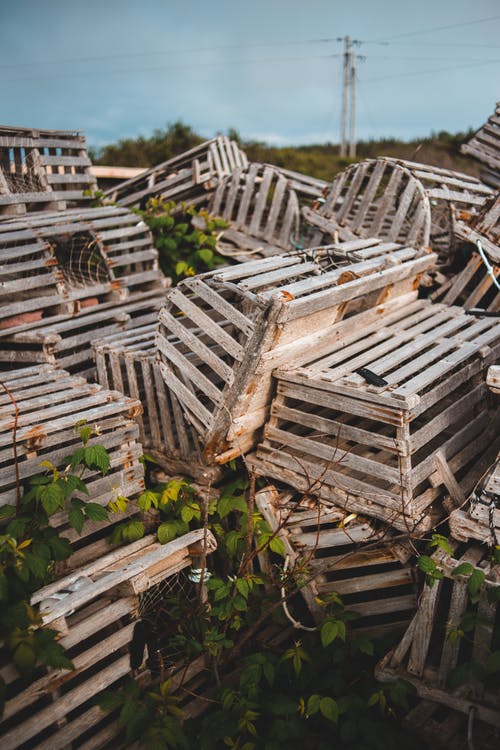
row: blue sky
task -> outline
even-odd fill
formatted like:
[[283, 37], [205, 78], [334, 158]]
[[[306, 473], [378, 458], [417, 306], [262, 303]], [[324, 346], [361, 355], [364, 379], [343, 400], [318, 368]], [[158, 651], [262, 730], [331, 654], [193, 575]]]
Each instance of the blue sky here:
[[206, 137], [234, 126], [243, 136], [280, 144], [338, 141], [341, 97], [341, 44], [335, 40], [347, 34], [361, 42], [355, 49], [365, 60], [358, 60], [357, 135], [362, 139], [392, 136], [406, 139], [428, 135], [433, 130], [457, 131], [482, 125], [500, 98], [500, 1], [494, 0], [421, 0], [415, 4], [402, 0], [251, 0], [25, 0], [0, 0], [0, 69], [1, 73], [0, 122], [41, 128], [82, 129], [93, 147], [127, 137], [149, 134], [180, 118]]

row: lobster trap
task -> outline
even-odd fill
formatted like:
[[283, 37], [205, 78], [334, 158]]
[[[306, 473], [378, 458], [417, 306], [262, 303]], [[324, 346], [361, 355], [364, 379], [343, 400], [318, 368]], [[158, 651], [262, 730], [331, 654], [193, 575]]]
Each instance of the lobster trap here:
[[313, 359], [304, 367], [283, 367], [275, 371], [277, 389], [264, 435], [255, 455], [247, 459], [259, 474], [286, 482], [297, 489], [331, 501], [346, 510], [377, 518], [402, 531], [416, 533], [431, 528], [442, 513], [437, 502], [444, 477], [440, 470], [444, 464], [453, 476], [463, 478], [496, 436], [496, 412], [484, 381], [485, 369], [496, 358], [500, 349], [500, 324], [490, 318], [474, 320], [461, 309], [417, 300], [380, 317], [375, 322], [357, 328], [356, 337], [341, 348], [331, 344], [329, 353]]
[[[142, 409], [139, 402], [98, 386], [88, 384], [83, 378], [46, 366], [41, 366], [2, 373], [0, 399], [0, 504], [16, 505], [17, 498], [28, 479], [43, 470], [41, 461], [50, 460], [55, 466], [64, 468], [66, 458], [82, 444], [74, 425], [84, 419], [99, 435], [91, 439], [90, 444], [98, 443], [107, 449], [111, 467], [105, 477], [93, 470], [88, 470], [85, 479], [92, 501], [104, 506], [119, 495], [130, 498], [144, 490], [143, 466], [140, 460], [143, 451], [138, 441], [138, 429], [135, 419]], [[99, 556], [108, 544], [109, 526], [127, 517], [120, 513], [112, 514], [109, 523], [87, 521], [80, 535], [68, 524], [67, 513], [59, 512], [51, 516], [51, 522], [73, 545], [75, 553], [64, 565], [73, 566], [82, 557], [87, 560]]]
[[434, 265], [435, 255], [374, 240], [358, 240], [354, 242], [260, 260], [186, 279], [167, 293], [167, 304], [160, 312], [157, 341], [163, 378], [181, 404], [189, 420], [198, 431], [205, 460], [223, 463], [246, 451], [254, 444], [257, 432], [265, 422], [273, 391], [272, 372], [279, 365], [300, 364], [333, 342], [344, 341], [368, 320], [375, 320], [388, 305], [404, 304], [415, 292], [422, 274]]
[[209, 212], [226, 220], [230, 226], [222, 232], [217, 241], [217, 252], [243, 262], [254, 257], [265, 257], [293, 250], [293, 242], [297, 243], [299, 239], [299, 221], [300, 215], [297, 195], [290, 185], [290, 180], [279, 170], [269, 165], [252, 163], [244, 168], [238, 167], [227, 177], [219, 182], [208, 207]]
[[314, 245], [330, 241], [333, 235], [345, 240], [355, 237], [369, 237], [376, 236], [390, 241], [410, 244], [416, 247], [430, 246], [444, 260], [448, 260], [454, 239], [453, 207], [471, 210], [479, 208], [492, 193], [490, 188], [471, 176], [445, 169], [386, 157], [368, 159], [349, 167], [335, 178], [324, 202], [317, 207], [303, 208], [303, 216], [312, 227], [309, 244]]
[[321, 623], [326, 613], [321, 601], [328, 601], [328, 596], [334, 593], [340, 596], [346, 609], [359, 617], [350, 623], [352, 628], [377, 637], [390, 632], [400, 632], [406, 628], [417, 606], [417, 594], [409, 549], [391, 540], [391, 533], [387, 528], [307, 494], [280, 492], [272, 485], [260, 490], [256, 495], [256, 505], [274, 533], [282, 540], [285, 547], [287, 569], [295, 569], [294, 577], [314, 623]]
[[133, 650], [144, 644], [138, 634], [139, 622], [144, 624], [150, 600], [157, 602], [160, 591], [181, 594], [184, 590], [182, 580], [184, 570], [202, 554], [208, 554], [216, 548], [215, 539], [200, 528], [162, 546], [150, 536], [115, 550], [92, 563], [81, 567], [70, 576], [48, 585], [33, 595], [32, 604], [38, 607], [45, 625], [59, 632], [60, 643], [75, 666], [74, 670], [37, 668], [34, 676], [28, 683], [20, 678], [5, 651], [0, 651], [3, 675], [7, 683], [7, 698], [0, 728], [1, 748], [16, 750], [86, 747], [96, 749], [116, 740], [120, 730], [115, 715], [101, 710], [95, 703], [106, 689], [119, 687], [124, 678], [131, 674], [134, 655], [139, 659], [138, 673], [146, 684], [162, 673], [162, 680], [172, 676], [174, 688], [204, 669], [203, 659], [199, 659], [187, 665], [185, 656], [168, 651], [162, 654], [164, 646], [168, 646], [168, 638], [146, 649], [137, 657]]
[[497, 102], [495, 111], [488, 120], [474, 135], [469, 141], [461, 146], [461, 151], [466, 154], [472, 156], [480, 161], [483, 165], [481, 173], [481, 177], [484, 182], [496, 188], [500, 188], [500, 102]]
[[130, 331], [107, 337], [94, 343], [94, 349], [98, 381], [103, 387], [115, 389], [141, 402], [145, 407], [143, 413], [137, 416], [141, 445], [170, 474], [184, 473], [202, 482], [212, 481], [221, 473], [217, 467], [210, 467], [202, 461], [199, 435], [186, 418], [177, 398], [162, 379], [155, 343], [157, 324], [150, 324]]
[[0, 332], [3, 342], [0, 361], [19, 366], [43, 362], [90, 374], [92, 369], [90, 343], [100, 325], [104, 334], [154, 321], [162, 300], [166, 282], [158, 266], [158, 254], [147, 226], [128, 210], [114, 207], [99, 208], [29, 216], [22, 221], [7, 221], [0, 224], [1, 291]]
[[460, 541], [466, 541], [470, 539], [474, 539], [491, 546], [500, 545], [500, 453], [495, 461], [476, 486], [465, 507], [454, 510], [449, 518], [450, 530], [454, 538]]
[[[468, 716], [472, 709], [477, 720], [500, 730], [499, 686], [490, 657], [498, 649], [499, 627], [497, 594], [500, 583], [500, 569], [485, 560], [484, 548], [472, 545], [456, 560], [439, 551], [432, 558], [443, 577], [435, 581], [432, 587], [426, 585], [420, 598], [420, 605], [400, 643], [383, 658], [376, 668], [376, 677], [384, 682], [403, 679], [413, 684], [422, 699], [436, 703]], [[470, 570], [479, 572], [484, 583], [475, 590], [471, 601], [469, 581]], [[466, 575], [454, 575], [453, 570], [460, 574], [460, 566], [468, 566]]]
[[238, 167], [245, 167], [247, 163], [246, 155], [239, 147], [237, 143], [224, 136], [219, 136], [161, 163], [133, 178], [123, 182], [106, 192], [107, 198], [124, 206], [144, 208], [151, 197], [168, 201], [173, 200], [177, 202], [185, 201], [193, 204], [206, 202], [208, 195], [214, 188], [218, 181]]
[[29, 211], [50, 210], [61, 210], [89, 203], [90, 198], [83, 195], [85, 190], [94, 191], [97, 187], [97, 183], [90, 170], [91, 164], [87, 154], [85, 137], [78, 131], [54, 131], [0, 126], [0, 220], [6, 216], [24, 214]]

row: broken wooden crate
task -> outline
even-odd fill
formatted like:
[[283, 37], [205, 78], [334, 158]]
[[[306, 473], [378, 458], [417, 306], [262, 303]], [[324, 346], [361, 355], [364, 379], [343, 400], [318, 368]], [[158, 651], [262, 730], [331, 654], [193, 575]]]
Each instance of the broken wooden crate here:
[[[418, 610], [399, 644], [384, 657], [376, 668], [376, 677], [383, 682], [403, 679], [413, 684], [421, 698], [438, 703], [468, 716], [472, 708], [476, 720], [500, 729], [500, 692], [497, 672], [490, 657], [497, 647], [499, 622], [498, 618], [500, 575], [500, 566], [492, 566], [485, 559], [486, 549], [472, 545], [456, 560], [439, 551], [433, 557], [434, 563], [444, 577], [435, 581], [432, 587], [426, 585], [421, 595]], [[473, 591], [478, 593], [471, 602], [468, 587], [471, 574], [485, 578], [483, 584], [474, 585]], [[462, 564], [467, 564], [466, 575], [452, 573]], [[468, 673], [468, 668], [473, 662], [477, 667]], [[478, 667], [484, 670], [482, 680], [478, 674]]]
[[[500, 312], [500, 291], [496, 286], [483, 260], [478, 252], [473, 252], [462, 270], [446, 279], [430, 296], [432, 300], [452, 305], [460, 305], [469, 311], [496, 313]], [[498, 277], [500, 273], [500, 265], [492, 264], [493, 274]]]
[[460, 239], [475, 244], [480, 241], [482, 248], [491, 261], [500, 263], [500, 194], [498, 194], [486, 202], [478, 214], [471, 214], [467, 212], [459, 212], [455, 227], [455, 232]]
[[194, 477], [204, 483], [218, 475], [219, 469], [207, 466], [202, 460], [199, 437], [196, 431], [186, 418], [175, 394], [171, 391], [162, 378], [155, 344], [157, 323], [117, 334], [95, 342], [94, 347], [98, 381], [104, 387], [119, 391], [140, 401], [144, 406], [144, 412], [136, 417], [139, 427], [140, 441], [145, 450], [170, 474], [182, 473]]
[[[66, 459], [82, 444], [75, 426], [82, 419], [100, 433], [88, 443], [103, 445], [109, 453], [110, 468], [105, 477], [95, 471], [87, 470], [83, 476], [93, 502], [105, 505], [119, 495], [132, 498], [144, 489], [144, 471], [140, 458], [143, 452], [138, 440], [138, 427], [135, 419], [142, 409], [139, 402], [114, 391], [105, 390], [101, 386], [88, 384], [83, 378], [46, 366], [41, 366], [2, 373], [0, 393], [0, 505], [8, 504], [15, 505], [19, 486], [20, 493], [31, 476], [44, 472], [41, 461], [48, 460], [61, 469], [66, 466]], [[120, 513], [110, 515], [109, 523], [87, 521], [80, 536], [68, 523], [67, 513], [61, 512], [51, 517], [51, 521], [73, 545], [77, 558], [81, 556], [88, 560], [101, 554], [108, 543], [104, 537], [109, 535], [109, 525], [128, 517]], [[75, 561], [71, 557], [66, 565], [73, 565]], [[85, 500], [86, 495], [75, 495]]]
[[283, 367], [273, 372], [278, 384], [269, 419], [256, 455], [246, 459], [262, 475], [284, 481], [301, 492], [308, 492], [337, 504], [346, 510], [378, 518], [402, 531], [419, 532], [431, 528], [441, 513], [440, 507], [432, 504], [440, 497], [442, 483], [450, 485], [449, 472], [459, 478], [491, 442], [495, 434], [496, 409], [492, 406], [484, 378], [486, 368], [500, 354], [500, 323], [490, 318], [475, 320], [461, 309], [414, 300], [357, 329], [353, 338], [341, 348], [333, 338], [329, 353], [314, 357], [303, 367]]
[[106, 192], [107, 198], [122, 205], [144, 208], [151, 197], [168, 201], [173, 200], [177, 202], [185, 201], [192, 203], [204, 202], [219, 180], [232, 172], [233, 168], [246, 166], [247, 158], [236, 142], [229, 139], [225, 136], [218, 136], [168, 160], [159, 164], [135, 177], [123, 182]]
[[79, 131], [56, 131], [0, 126], [0, 220], [5, 216], [24, 213], [34, 210], [60, 210], [80, 205], [88, 204], [91, 198], [82, 194], [84, 190], [97, 190], [97, 183], [90, 171], [91, 162], [87, 154], [85, 138]]
[[[212, 552], [216, 545], [212, 534], [202, 529], [190, 532], [162, 546], [151, 536], [114, 550], [93, 563], [82, 567], [70, 576], [48, 585], [33, 595], [32, 604], [40, 607], [44, 625], [60, 632], [60, 642], [74, 665], [75, 670], [37, 668], [35, 675], [28, 683], [20, 678], [5, 652], [0, 654], [2, 662], [1, 673], [7, 683], [6, 705], [0, 727], [0, 742], [3, 750], [29, 748], [43, 749], [80, 747], [99, 748], [105, 736], [110, 741], [120, 733], [115, 717], [109, 716], [98, 707], [96, 700], [107, 688], [119, 686], [124, 677], [131, 674], [129, 649], [137, 619], [147, 617], [143, 604], [156, 587], [162, 588], [174, 581], [177, 574], [198, 559], [200, 555]], [[179, 670], [178, 666], [166, 656], [162, 667], [164, 680]], [[149, 653], [148, 664], [159, 656]], [[161, 607], [161, 591], [156, 604]]]
[[390, 241], [410, 244], [418, 248], [430, 245], [444, 260], [448, 259], [454, 238], [453, 207], [470, 210], [476, 210], [492, 192], [490, 188], [471, 176], [445, 169], [386, 157], [369, 159], [350, 166], [343, 172], [336, 176], [323, 203], [316, 207], [303, 209], [303, 216], [312, 227], [309, 236], [308, 245], [316, 245], [329, 242], [333, 236], [345, 240], [355, 237], [380, 237]]
[[279, 170], [269, 165], [252, 163], [245, 167], [236, 167], [230, 175], [219, 182], [208, 207], [208, 212], [222, 218], [229, 223], [229, 227], [220, 234], [217, 241], [217, 249], [219, 253], [243, 262], [256, 257], [266, 257], [294, 250], [293, 244], [299, 242], [299, 204], [297, 195], [290, 185], [290, 180]]
[[271, 529], [284, 542], [288, 574], [295, 569], [293, 578], [300, 587], [300, 592], [314, 621], [319, 624], [326, 615], [325, 607], [319, 604], [319, 600], [327, 600], [329, 594], [338, 593], [346, 609], [357, 614], [359, 618], [351, 623], [352, 628], [376, 636], [405, 629], [417, 607], [417, 591], [408, 548], [391, 540], [391, 533], [387, 528], [314, 497], [312, 493], [304, 495], [294, 492], [280, 492], [272, 485], [258, 491], [255, 498], [257, 507]]
[[472, 156], [480, 161], [484, 165], [481, 172], [481, 179], [486, 183], [496, 188], [500, 188], [500, 102], [497, 102], [495, 111], [488, 120], [474, 135], [470, 140], [461, 146], [461, 151], [466, 154]]
[[459, 541], [466, 541], [470, 539], [474, 539], [490, 546], [500, 545], [500, 453], [495, 461], [475, 488], [464, 507], [455, 509], [450, 515], [449, 523], [452, 536]]
[[[278, 366], [293, 361], [303, 364], [317, 351], [353, 333], [370, 318], [376, 319], [387, 305], [399, 303], [415, 295], [421, 275], [435, 264], [435, 255], [374, 240], [358, 240], [350, 243], [264, 259], [186, 279], [167, 292], [167, 305], [161, 310], [157, 344], [161, 360], [160, 368], [166, 383], [176, 396], [200, 436], [205, 460], [223, 463], [248, 450], [255, 442], [257, 430], [265, 423], [273, 389], [271, 373]], [[364, 310], [364, 316], [353, 317]]]

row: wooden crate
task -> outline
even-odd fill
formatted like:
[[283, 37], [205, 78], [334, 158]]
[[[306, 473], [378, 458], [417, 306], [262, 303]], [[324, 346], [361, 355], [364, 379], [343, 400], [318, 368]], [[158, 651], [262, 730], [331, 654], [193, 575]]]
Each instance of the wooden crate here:
[[162, 379], [155, 343], [157, 324], [155, 323], [97, 341], [94, 345], [98, 381], [104, 387], [119, 391], [141, 402], [144, 407], [143, 413], [137, 417], [139, 427], [140, 441], [146, 451], [170, 474], [183, 473], [205, 483], [219, 477], [220, 469], [203, 463], [198, 434], [186, 418], [177, 398]]
[[260, 490], [256, 495], [256, 505], [271, 528], [284, 543], [289, 569], [298, 568], [302, 584], [300, 592], [314, 621], [318, 624], [325, 616], [325, 610], [317, 601], [334, 592], [339, 594], [347, 610], [358, 613], [359, 619], [351, 623], [352, 627], [375, 636], [405, 629], [417, 607], [417, 591], [408, 548], [391, 541], [391, 532], [383, 525], [352, 514], [332, 504], [308, 495], [292, 492], [280, 492], [272, 485]]
[[211, 464], [213, 458], [222, 463], [246, 451], [254, 444], [257, 430], [265, 423], [273, 389], [271, 373], [277, 366], [292, 362], [302, 364], [317, 351], [344, 337], [355, 336], [357, 327], [376, 317], [388, 306], [406, 303], [416, 292], [422, 272], [434, 266], [436, 256], [376, 240], [358, 240], [353, 242], [305, 252], [278, 256], [208, 273], [185, 280], [167, 292], [167, 305], [161, 311], [157, 343], [161, 360], [160, 368], [166, 383], [175, 394], [201, 438], [205, 460]]
[[211, 199], [208, 209], [210, 213], [226, 220], [229, 224], [229, 228], [223, 231], [217, 241], [218, 252], [242, 262], [258, 257], [266, 257], [294, 250], [293, 243], [299, 243], [299, 204], [297, 194], [290, 186], [290, 180], [279, 170], [269, 165], [252, 163], [247, 166], [235, 168], [231, 175], [220, 181]]
[[[462, 270], [444, 281], [431, 295], [432, 300], [452, 305], [461, 305], [467, 310], [484, 310], [493, 314], [500, 310], [500, 292], [496, 287], [481, 257], [478, 252], [473, 252]], [[500, 273], [500, 265], [494, 264], [493, 271], [497, 277]]]
[[163, 292], [164, 278], [158, 266], [158, 254], [153, 245], [152, 236], [146, 224], [130, 211], [115, 206], [53, 213], [44, 213], [18, 220], [11, 220], [0, 223], [0, 272], [3, 300], [0, 309], [2, 336], [28, 329], [62, 315], [71, 315], [105, 301], [122, 301], [139, 292]]
[[328, 190], [330, 184], [324, 180], [270, 164], [266, 164], [279, 172], [284, 177], [288, 180], [288, 187], [295, 191], [299, 198], [299, 202], [304, 202], [309, 203], [317, 199], [321, 199]]
[[472, 156], [480, 161], [484, 165], [481, 173], [481, 179], [486, 183], [496, 188], [500, 188], [500, 102], [497, 102], [495, 111], [485, 124], [479, 129], [469, 141], [461, 146], [461, 151], [466, 154]]
[[497, 729], [474, 719], [474, 710], [467, 716], [460, 712], [434, 702], [426, 700], [420, 700], [403, 719], [403, 726], [427, 743], [425, 747], [447, 750], [452, 747], [456, 750], [497, 750], [500, 736]]
[[56, 131], [0, 126], [0, 218], [14, 214], [23, 214], [28, 211], [46, 209], [64, 209], [75, 206], [88, 204], [90, 199], [83, 196], [83, 190], [97, 190], [97, 183], [90, 171], [91, 163], [87, 154], [85, 138], [79, 131]]
[[[174, 592], [177, 575], [204, 551], [209, 554], [216, 546], [214, 537], [200, 528], [162, 546], [150, 536], [114, 551], [94, 562], [81, 568], [71, 576], [44, 587], [33, 596], [31, 604], [40, 606], [44, 624], [60, 632], [60, 640], [74, 664], [76, 670], [38, 668], [34, 678], [28, 683], [20, 679], [14, 667], [0, 651], [3, 664], [0, 671], [7, 683], [7, 698], [4, 715], [0, 725], [0, 740], [3, 750], [82, 747], [99, 748], [104, 737], [111, 741], [119, 732], [114, 716], [109, 717], [95, 704], [100, 694], [111, 687], [117, 687], [126, 675], [131, 675], [129, 649], [137, 620], [146, 616], [141, 603], [155, 587], [171, 586]], [[173, 675], [177, 684], [185, 677], [172, 654], [162, 653], [160, 670], [164, 679]], [[157, 658], [155, 654], [149, 654], [148, 666]], [[197, 664], [195, 672], [203, 668], [203, 664]]]
[[247, 166], [247, 157], [234, 140], [230, 140], [225, 136], [219, 136], [161, 163], [133, 178], [118, 184], [106, 192], [106, 196], [112, 201], [123, 205], [144, 208], [150, 198], [160, 198], [166, 200], [185, 201], [192, 203], [206, 200], [208, 192], [212, 191], [219, 179], [231, 173], [234, 168]]
[[[264, 435], [255, 457], [246, 459], [263, 475], [284, 481], [302, 492], [312, 492], [339, 505], [349, 512], [358, 512], [378, 518], [403, 531], [420, 532], [433, 526], [441, 508], [433, 504], [439, 497], [443, 476], [450, 485], [449, 473], [460, 477], [491, 442], [496, 430], [496, 409], [492, 406], [484, 379], [485, 370], [500, 352], [500, 323], [490, 318], [475, 320], [460, 309], [417, 300], [357, 330], [356, 340], [341, 348], [333, 341], [326, 356], [316, 357], [304, 367], [283, 367], [275, 371], [278, 387]], [[382, 378], [378, 385], [367, 383], [363, 373], [370, 379]]]
[[[500, 697], [498, 679], [495, 687], [491, 681], [486, 685], [478, 680], [470, 678], [458, 688], [452, 689], [449, 685], [450, 677], [458, 666], [474, 661], [485, 665], [498, 640], [498, 602], [492, 603], [488, 600], [487, 593], [489, 589], [497, 589], [500, 584], [500, 566], [492, 567], [484, 559], [486, 550], [478, 546], [471, 546], [457, 559], [453, 559], [441, 552], [434, 555], [434, 560], [444, 575], [444, 579], [435, 581], [433, 588], [426, 586], [421, 594], [419, 607], [400, 643], [385, 656], [378, 665], [376, 671], [377, 678], [383, 681], [403, 679], [413, 684], [421, 698], [438, 703], [466, 715], [474, 708], [476, 720], [500, 729], [499, 701]], [[468, 562], [481, 568], [486, 575], [485, 584], [482, 588], [478, 604], [472, 605], [469, 600], [467, 587], [468, 577], [453, 576], [452, 571], [461, 562]], [[449, 635], [461, 627], [462, 620], [467, 612], [477, 616], [471, 630], [456, 638]]]
[[303, 209], [303, 215], [314, 229], [310, 234], [310, 245], [328, 241], [334, 235], [346, 240], [358, 236], [362, 237], [377, 236], [391, 241], [411, 244], [416, 247], [430, 246], [444, 259], [448, 259], [454, 238], [452, 205], [465, 210], [481, 206], [486, 198], [491, 195], [491, 189], [471, 176], [449, 170], [386, 157], [375, 159], [369, 159], [349, 167], [335, 178], [324, 202], [316, 207]]
[[[105, 505], [119, 494], [132, 498], [144, 489], [143, 466], [139, 459], [144, 451], [138, 442], [139, 432], [135, 419], [142, 409], [140, 403], [115, 391], [104, 390], [101, 386], [88, 384], [84, 379], [47, 366], [39, 366], [2, 374], [0, 394], [0, 504], [15, 504], [17, 494], [15, 460], [13, 449], [14, 431], [16, 427], [15, 440], [20, 487], [31, 477], [43, 470], [40, 463], [46, 459], [63, 469], [65, 459], [82, 443], [74, 427], [79, 420], [85, 419], [91, 427], [97, 426], [101, 434], [91, 439], [92, 443], [101, 444], [109, 451], [110, 469], [105, 477], [96, 472], [87, 470], [84, 476], [92, 501]], [[89, 522], [85, 524], [81, 535], [69, 526], [66, 513], [56, 513], [50, 520], [73, 545], [77, 560], [83, 555], [86, 560], [98, 555], [106, 548], [110, 525], [123, 520], [123, 514], [112, 514], [108, 525], [103, 522]], [[17, 404], [19, 415], [16, 423], [14, 406], [5, 386]], [[65, 565], [74, 566], [75, 560], [71, 558]]]

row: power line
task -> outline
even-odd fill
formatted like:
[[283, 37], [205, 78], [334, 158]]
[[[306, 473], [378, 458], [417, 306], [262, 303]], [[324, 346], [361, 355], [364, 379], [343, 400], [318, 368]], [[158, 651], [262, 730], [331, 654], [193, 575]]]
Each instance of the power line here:
[[375, 42], [380, 42], [413, 36], [445, 30], [488, 22], [500, 19], [500, 15], [498, 15], [489, 17], [451, 24], [415, 31], [406, 32], [383, 38], [376, 40], [372, 40]]
[[370, 83], [406, 77], [417, 77], [417, 76], [449, 71], [454, 71], [458, 69], [462, 69], [494, 64], [500, 64], [500, 59], [494, 59], [481, 62], [464, 65], [455, 65], [451, 67], [438, 68], [430, 70], [409, 72], [367, 79], [365, 79], [365, 83]]

